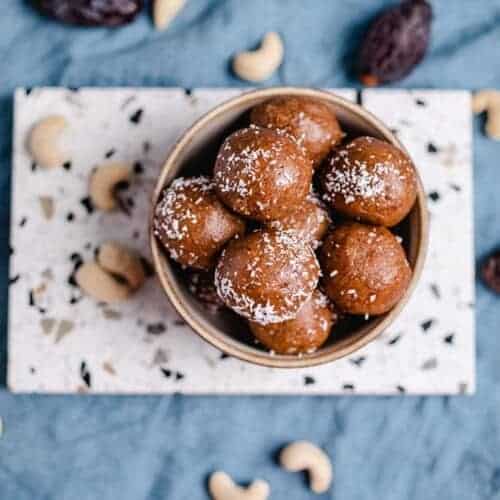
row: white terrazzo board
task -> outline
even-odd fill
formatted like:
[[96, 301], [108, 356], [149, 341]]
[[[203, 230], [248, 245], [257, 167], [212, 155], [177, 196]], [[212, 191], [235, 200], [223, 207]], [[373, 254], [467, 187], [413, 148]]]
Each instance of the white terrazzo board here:
[[[431, 243], [425, 270], [412, 299], [394, 325], [373, 343], [345, 359], [315, 368], [282, 370], [258, 367], [226, 357], [196, 336], [173, 312], [154, 277], [132, 300], [119, 306], [101, 307], [67, 283], [73, 267], [71, 255], [77, 253], [84, 259], [92, 258], [96, 246], [104, 240], [119, 239], [148, 257], [147, 231], [148, 201], [156, 177], [170, 147], [185, 128], [213, 106], [242, 91], [237, 89], [205, 89], [186, 92], [182, 89], [40, 89], [18, 90], [15, 96], [15, 120], [13, 144], [13, 184], [11, 240], [8, 385], [13, 392], [63, 393], [96, 393], [287, 394], [471, 394], [475, 391], [474, 286], [470, 93], [460, 91], [427, 91], [367, 90], [362, 93], [362, 103], [395, 130], [412, 155], [428, 191], [431, 216]], [[114, 160], [141, 163], [143, 170], [129, 191], [134, 203], [131, 216], [121, 213], [89, 213], [80, 201], [87, 196], [88, 174], [96, 164]], [[71, 137], [66, 141], [73, 153], [70, 168], [35, 169], [25, 147], [28, 131], [40, 118], [56, 113], [66, 116], [71, 126]], [[39, 196], [50, 196], [54, 202], [54, 215], [48, 220], [41, 211]], [[44, 334], [42, 319], [56, 319], [54, 330]], [[57, 332], [61, 319], [73, 327], [62, 337]], [[334, 91], [350, 99], [356, 98], [355, 90]]]

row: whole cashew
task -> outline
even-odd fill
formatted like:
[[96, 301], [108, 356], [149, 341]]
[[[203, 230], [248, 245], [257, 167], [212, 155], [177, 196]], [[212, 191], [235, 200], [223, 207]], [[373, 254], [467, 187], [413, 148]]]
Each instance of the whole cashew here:
[[145, 282], [145, 273], [143, 265], [140, 259], [137, 255], [118, 243], [109, 242], [103, 244], [99, 250], [96, 262], [86, 262], [79, 267], [75, 274], [75, 281], [82, 290], [96, 300], [108, 303], [120, 302], [125, 300]]
[[255, 82], [259, 82], [267, 79], [275, 72], [282, 62], [284, 54], [284, 47], [280, 35], [274, 32], [268, 32], [263, 39], [260, 48], [254, 51], [249, 51], [240, 53], [235, 56], [233, 62], [233, 69], [237, 76], [244, 80]]
[[154, 0], [153, 9], [153, 18], [156, 29], [161, 30], [165, 30], [180, 11], [184, 6], [187, 0]]
[[118, 206], [118, 201], [116, 195], [116, 191], [121, 183], [129, 183], [132, 171], [129, 165], [121, 163], [111, 163], [98, 166], [92, 174], [90, 178], [90, 184], [89, 189], [90, 193], [90, 197], [94, 206], [99, 209], [105, 211], [110, 211], [114, 209]]
[[123, 277], [132, 290], [138, 289], [145, 282], [145, 273], [144, 266], [136, 254], [120, 244], [115, 242], [106, 242], [100, 246], [97, 257], [98, 264], [106, 271], [112, 274]]
[[42, 167], [51, 168], [61, 166], [69, 159], [67, 154], [60, 148], [59, 140], [61, 135], [68, 126], [66, 119], [62, 116], [58, 115], [54, 115], [45, 118], [36, 123], [30, 131], [28, 142], [28, 148], [35, 162]]
[[481, 113], [485, 111], [487, 112], [487, 119], [485, 129], [487, 135], [493, 139], [500, 140], [500, 91], [492, 90], [484, 90], [475, 94], [472, 99], [472, 109], [475, 114]]
[[268, 483], [262, 480], [254, 480], [249, 487], [245, 489], [240, 487], [234, 483], [230, 476], [223, 472], [219, 471], [211, 474], [209, 481], [209, 491], [213, 500], [266, 500], [269, 496], [270, 492], [270, 488]]
[[325, 492], [329, 489], [332, 479], [332, 466], [329, 458], [324, 451], [312, 443], [305, 441], [298, 441], [290, 444], [281, 451], [280, 458], [281, 465], [287, 470], [294, 472], [307, 470], [309, 474], [311, 490], [316, 493], [321, 493]]

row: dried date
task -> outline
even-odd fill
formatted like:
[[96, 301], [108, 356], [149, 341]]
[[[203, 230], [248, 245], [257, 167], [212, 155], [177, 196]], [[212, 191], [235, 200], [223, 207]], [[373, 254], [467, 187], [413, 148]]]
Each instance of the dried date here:
[[89, 26], [105, 26], [112, 27], [130, 23], [142, 9], [144, 5], [144, 0], [35, 0], [34, 4], [41, 12], [62, 22], [70, 24]]
[[358, 63], [359, 78], [364, 85], [373, 86], [398, 80], [409, 74], [412, 70], [424, 57], [429, 43], [432, 17], [432, 8], [426, 0], [405, 0], [400, 4], [384, 11], [374, 22], [368, 30], [360, 49]]
[[500, 295], [500, 251], [496, 251], [486, 258], [482, 264], [481, 269], [481, 276], [484, 283], [491, 289]]

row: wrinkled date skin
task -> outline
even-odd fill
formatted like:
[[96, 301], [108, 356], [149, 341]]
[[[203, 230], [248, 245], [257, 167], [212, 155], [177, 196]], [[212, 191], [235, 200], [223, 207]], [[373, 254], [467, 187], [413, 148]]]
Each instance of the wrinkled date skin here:
[[117, 26], [130, 23], [143, 8], [144, 0], [35, 0], [34, 4], [41, 12], [62, 22], [72, 24], [87, 26]]
[[361, 46], [358, 63], [359, 78], [365, 85], [374, 86], [399, 80], [411, 72], [414, 67], [424, 58], [429, 42], [432, 17], [432, 9], [426, 0], [406, 0], [400, 4], [386, 10], [376, 19], [369, 29]]

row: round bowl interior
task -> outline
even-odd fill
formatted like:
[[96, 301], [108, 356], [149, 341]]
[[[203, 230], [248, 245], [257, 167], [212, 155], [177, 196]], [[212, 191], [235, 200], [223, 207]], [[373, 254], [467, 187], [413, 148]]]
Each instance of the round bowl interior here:
[[[297, 356], [271, 354], [254, 343], [245, 320], [226, 310], [213, 315], [188, 291], [183, 271], [171, 262], [151, 232], [150, 239], [154, 264], [161, 284], [173, 306], [194, 331], [210, 343], [227, 354], [259, 365], [288, 368], [311, 366], [335, 360], [353, 352], [365, 345], [382, 333], [396, 318], [412, 293], [421, 272], [426, 252], [428, 222], [425, 195], [419, 178], [417, 202], [409, 215], [394, 231], [402, 236], [408, 259], [413, 270], [412, 281], [405, 295], [395, 308], [384, 315], [371, 319], [357, 318], [347, 321], [334, 331], [325, 345], [314, 353]], [[247, 92], [218, 106], [198, 120], [191, 128], [184, 133], [171, 152], [162, 170], [155, 189], [152, 202], [155, 206], [163, 190], [176, 177], [210, 174], [220, 144], [229, 133], [248, 124], [248, 112], [255, 105], [274, 96], [295, 95], [312, 97], [321, 100], [332, 107], [342, 127], [351, 138], [361, 135], [368, 135], [385, 140], [399, 147], [404, 148], [385, 125], [361, 107], [332, 93], [313, 89], [278, 87]]]

